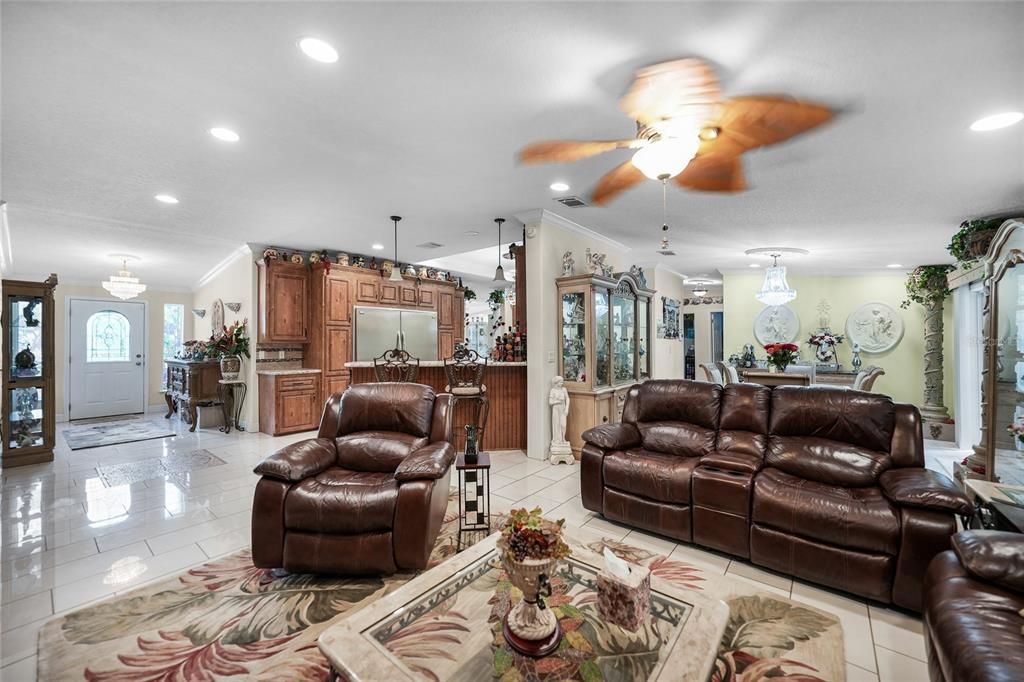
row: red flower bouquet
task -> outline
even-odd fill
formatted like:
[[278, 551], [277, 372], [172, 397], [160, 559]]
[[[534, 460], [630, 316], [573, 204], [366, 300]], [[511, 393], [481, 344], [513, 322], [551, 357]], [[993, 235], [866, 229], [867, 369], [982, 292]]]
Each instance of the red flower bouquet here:
[[796, 344], [788, 343], [774, 343], [765, 345], [764, 348], [767, 354], [769, 364], [777, 368], [780, 372], [785, 371], [786, 367], [791, 364], [796, 360], [799, 348]]

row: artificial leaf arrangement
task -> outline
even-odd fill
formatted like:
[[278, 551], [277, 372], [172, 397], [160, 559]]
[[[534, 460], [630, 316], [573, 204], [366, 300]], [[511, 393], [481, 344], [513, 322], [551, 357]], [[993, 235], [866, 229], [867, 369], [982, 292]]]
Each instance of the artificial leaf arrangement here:
[[563, 539], [563, 531], [564, 519], [553, 521], [543, 518], [541, 509], [538, 507], [528, 511], [524, 508], [512, 510], [501, 531], [501, 536], [496, 543], [499, 549], [515, 560], [564, 558], [570, 554], [570, 549]]
[[781, 372], [796, 360], [799, 348], [796, 344], [788, 343], [774, 343], [763, 346], [766, 352], [769, 364], [775, 367]]
[[505, 301], [505, 293], [503, 289], [492, 290], [488, 298], [488, 305], [494, 310], [496, 310], [503, 306]]
[[909, 273], [905, 285], [907, 297], [901, 304], [900, 308], [907, 309], [912, 302], [927, 306], [944, 299], [950, 294], [947, 278], [947, 274], [956, 268], [950, 264], [919, 266]]
[[464, 287], [464, 300], [467, 301], [475, 300], [477, 297], [475, 291], [468, 287]]
[[192, 340], [184, 342], [182, 349], [176, 355], [179, 359], [192, 360], [217, 359], [226, 356], [243, 356], [250, 359], [250, 341], [247, 331], [247, 318], [241, 322], [235, 322], [230, 327], [224, 326], [220, 334], [212, 335], [206, 340]]
[[995, 232], [1003, 222], [1003, 218], [965, 220], [961, 223], [958, 231], [953, 235], [947, 248], [950, 254], [960, 263], [968, 263], [981, 257], [984, 253]]

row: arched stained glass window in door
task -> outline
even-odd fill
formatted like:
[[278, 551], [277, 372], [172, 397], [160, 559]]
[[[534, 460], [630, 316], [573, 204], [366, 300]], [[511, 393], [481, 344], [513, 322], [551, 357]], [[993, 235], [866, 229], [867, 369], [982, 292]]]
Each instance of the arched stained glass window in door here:
[[129, 349], [130, 323], [126, 316], [118, 312], [110, 310], [106, 310], [95, 313], [89, 317], [86, 327], [87, 343], [86, 362], [116, 362], [129, 360]]

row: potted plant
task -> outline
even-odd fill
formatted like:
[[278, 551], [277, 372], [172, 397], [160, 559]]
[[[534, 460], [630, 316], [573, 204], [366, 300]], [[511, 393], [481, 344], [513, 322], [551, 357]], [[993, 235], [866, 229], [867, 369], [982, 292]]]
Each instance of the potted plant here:
[[488, 304], [492, 310], [496, 310], [502, 307], [505, 301], [505, 293], [503, 289], [492, 290], [488, 298]]
[[514, 649], [532, 656], [543, 656], [557, 648], [562, 634], [555, 616], [545, 603], [545, 598], [551, 595], [550, 577], [559, 561], [569, 555], [570, 551], [562, 536], [564, 520], [553, 522], [542, 517], [540, 507], [529, 511], [524, 508], [511, 510], [497, 543], [503, 564], [511, 583], [522, 592], [523, 598], [506, 614], [503, 629], [505, 638]]
[[250, 342], [247, 333], [247, 319], [240, 322], [236, 322], [229, 327], [224, 327], [222, 333], [216, 337], [212, 336], [207, 343], [206, 353], [208, 357], [220, 359], [222, 379], [236, 381], [240, 374], [242, 356], [250, 359]]
[[1003, 220], [999, 218], [990, 218], [988, 219], [980, 219], [966, 220], [960, 224], [959, 230], [953, 235], [947, 248], [950, 254], [961, 264], [968, 263], [984, 256], [987, 252], [989, 246]]
[[955, 268], [947, 264], [918, 266], [908, 275], [905, 285], [907, 297], [901, 304], [901, 308], [906, 309], [914, 302], [926, 307], [938, 301], [945, 299], [950, 293], [948, 286], [947, 274]]
[[464, 300], [467, 301], [475, 300], [477, 297], [475, 291], [470, 288], [466, 287], [464, 290]]
[[788, 343], [774, 343], [763, 346], [766, 352], [769, 365], [774, 368], [779, 372], [784, 372], [786, 368], [796, 360], [799, 349], [796, 344]]

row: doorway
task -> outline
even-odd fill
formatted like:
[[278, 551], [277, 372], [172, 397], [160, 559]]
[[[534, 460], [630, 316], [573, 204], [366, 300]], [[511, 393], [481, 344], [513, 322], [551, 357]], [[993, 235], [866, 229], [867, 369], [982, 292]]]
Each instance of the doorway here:
[[145, 360], [147, 311], [145, 302], [134, 302], [72, 298], [68, 302], [67, 334], [68, 344], [67, 372], [68, 420], [140, 413], [145, 412], [146, 382], [147, 373]]

